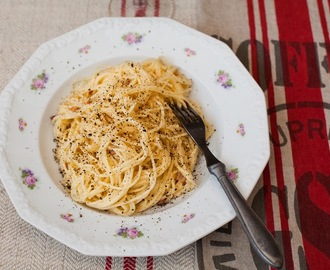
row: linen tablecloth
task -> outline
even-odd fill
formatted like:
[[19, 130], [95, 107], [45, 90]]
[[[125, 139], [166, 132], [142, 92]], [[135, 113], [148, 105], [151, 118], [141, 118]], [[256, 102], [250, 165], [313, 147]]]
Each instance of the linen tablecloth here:
[[[330, 0], [299, 0], [293, 1], [269, 0], [182, 0], [174, 2], [173, 19], [225, 42], [239, 58], [263, 90], [267, 101], [271, 155], [269, 162], [248, 201], [276, 238], [282, 249], [285, 259], [283, 269], [330, 269], [330, 153], [329, 149], [330, 131], [330, 76], [329, 72], [330, 54]], [[180, 270], [201, 269], [269, 269], [251, 249], [247, 239], [236, 219], [195, 243], [167, 256], [138, 258], [99, 257], [85, 256], [63, 245], [19, 218], [2, 184], [0, 182], [0, 269], [175, 269]], [[2, 0], [0, 10], [0, 90], [4, 88], [24, 63], [42, 43], [96, 19], [109, 16], [109, 0], [42, 0]], [[136, 16], [125, 11], [125, 0], [117, 0], [116, 4], [121, 7], [121, 16]], [[158, 9], [153, 15], [160, 14]]]

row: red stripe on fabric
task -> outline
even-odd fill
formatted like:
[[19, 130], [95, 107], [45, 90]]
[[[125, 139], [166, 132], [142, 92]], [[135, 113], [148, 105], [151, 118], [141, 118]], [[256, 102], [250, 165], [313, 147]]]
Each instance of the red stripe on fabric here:
[[[295, 128], [295, 133], [291, 133], [291, 145], [295, 176], [298, 207], [298, 221], [303, 239], [306, 262], [310, 269], [330, 269], [330, 248], [323, 243], [327, 241], [328, 233], [329, 217], [323, 209], [328, 204], [329, 196], [322, 196], [318, 189], [328, 187], [330, 174], [330, 154], [326, 128], [320, 129], [320, 123], [326, 123], [323, 107], [298, 109], [287, 110], [288, 124]], [[317, 58], [312, 32], [307, 0], [294, 1], [278, 0], [274, 2], [277, 22], [282, 49], [281, 64], [286, 66], [285, 70], [288, 81], [285, 85], [285, 95], [287, 103], [311, 102], [322, 103], [322, 95], [320, 87], [315, 87], [308, 86], [308, 78], [318, 78], [318, 67], [315, 63]], [[318, 132], [314, 133], [318, 124]], [[314, 222], [321, 219], [323, 222]]]
[[112, 268], [112, 257], [107, 257], [106, 259], [105, 270], [111, 270]]
[[155, 6], [154, 15], [155, 17], [159, 17], [160, 11], [160, 0], [154, 0], [155, 2]]
[[251, 64], [252, 74], [256, 81], [259, 81], [258, 64], [257, 58], [256, 39], [255, 19], [253, 8], [253, 0], [247, 0], [248, 13], [249, 21], [250, 34], [251, 54]]
[[271, 182], [269, 165], [268, 163], [264, 170], [263, 175], [263, 179], [264, 187], [263, 185], [264, 195], [265, 214], [266, 220], [265, 222], [267, 227], [270, 231], [270, 232], [274, 232], [275, 229], [274, 224], [274, 219], [273, 215], [270, 215], [268, 214], [273, 212], [272, 203], [272, 199]]
[[[276, 182], [278, 190], [278, 206], [280, 217], [280, 221], [282, 234], [282, 238], [283, 254], [285, 254], [285, 263], [287, 269], [293, 269], [293, 258], [290, 235], [289, 233], [284, 233], [289, 231], [289, 226], [288, 217], [286, 217], [285, 209], [282, 207], [286, 205], [286, 199], [284, 177], [282, 159], [282, 155], [280, 147], [274, 145], [274, 153], [276, 176]], [[262, 42], [265, 50], [264, 54], [264, 67], [266, 70], [265, 74], [268, 74], [270, 82], [273, 82], [273, 77], [271, 73], [271, 61], [269, 53], [270, 49], [266, 14], [266, 10], [264, 0], [259, 0], [260, 21], [261, 25], [262, 35]], [[271, 133], [275, 141], [279, 141], [279, 137], [277, 123], [277, 117], [276, 113], [269, 114], [270, 121], [270, 125]], [[267, 88], [268, 94], [268, 107], [272, 109], [275, 105], [275, 94], [274, 87], [273, 83], [270, 83]], [[269, 177], [267, 172], [266, 182], [264, 179], [265, 186], [271, 185]], [[274, 223], [273, 219], [271, 224], [267, 224], [268, 229], [275, 229], [269, 226]], [[269, 197], [267, 201], [272, 199]], [[270, 194], [271, 190], [268, 191]]]
[[154, 263], [153, 258], [154, 257], [151, 256], [147, 257], [147, 270], [153, 270], [154, 268]]
[[121, 3], [121, 17], [125, 17], [126, 15], [126, 0], [122, 0]]
[[[324, 9], [322, 0], [319, 0], [317, 1], [319, 13], [320, 19], [321, 24], [324, 38], [325, 43], [330, 44], [329, 31], [328, 26], [327, 28], [327, 23], [326, 19], [325, 10]], [[330, 49], [329, 47], [327, 52], [328, 66], [330, 66]], [[329, 3], [329, 9], [330, 7], [330, 0]], [[330, 48], [330, 45], [328, 45], [329, 46]]]
[[145, 17], [146, 15], [147, 4], [141, 3], [141, 4], [136, 6], [135, 15], [135, 17]]
[[124, 261], [123, 268], [125, 270], [135, 270], [136, 268], [136, 257], [124, 257]]

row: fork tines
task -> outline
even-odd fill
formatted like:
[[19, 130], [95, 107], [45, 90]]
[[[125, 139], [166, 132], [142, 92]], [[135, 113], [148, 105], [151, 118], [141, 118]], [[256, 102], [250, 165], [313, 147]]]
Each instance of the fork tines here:
[[169, 104], [169, 105], [174, 113], [182, 123], [187, 124], [190, 122], [191, 123], [203, 122], [202, 119], [198, 113], [187, 103], [184, 104], [187, 106], [183, 106], [179, 107], [178, 106], [173, 104]]

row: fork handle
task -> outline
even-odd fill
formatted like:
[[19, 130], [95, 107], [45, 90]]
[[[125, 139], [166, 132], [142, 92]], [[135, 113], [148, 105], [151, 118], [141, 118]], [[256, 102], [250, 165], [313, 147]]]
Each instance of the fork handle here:
[[283, 263], [282, 255], [276, 242], [272, 235], [256, 214], [248, 204], [241, 194], [235, 186], [227, 176], [225, 166], [222, 162], [218, 162], [208, 167], [210, 173], [214, 175], [220, 183], [223, 189], [228, 197], [247, 236], [252, 246], [260, 256], [263, 260], [271, 266], [279, 269], [282, 267]]

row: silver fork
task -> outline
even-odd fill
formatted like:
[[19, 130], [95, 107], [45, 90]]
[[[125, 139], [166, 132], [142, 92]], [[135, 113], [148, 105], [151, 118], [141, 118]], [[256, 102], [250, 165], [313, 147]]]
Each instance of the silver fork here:
[[269, 231], [249, 205], [235, 186], [227, 177], [225, 165], [213, 155], [207, 146], [205, 138], [205, 126], [203, 121], [196, 111], [187, 104], [180, 108], [175, 105], [170, 104], [171, 109], [180, 121], [182, 125], [204, 154], [209, 172], [217, 178], [230, 201], [245, 232], [252, 246], [263, 260], [271, 266], [277, 268], [281, 268], [283, 264], [283, 259], [277, 243]]

